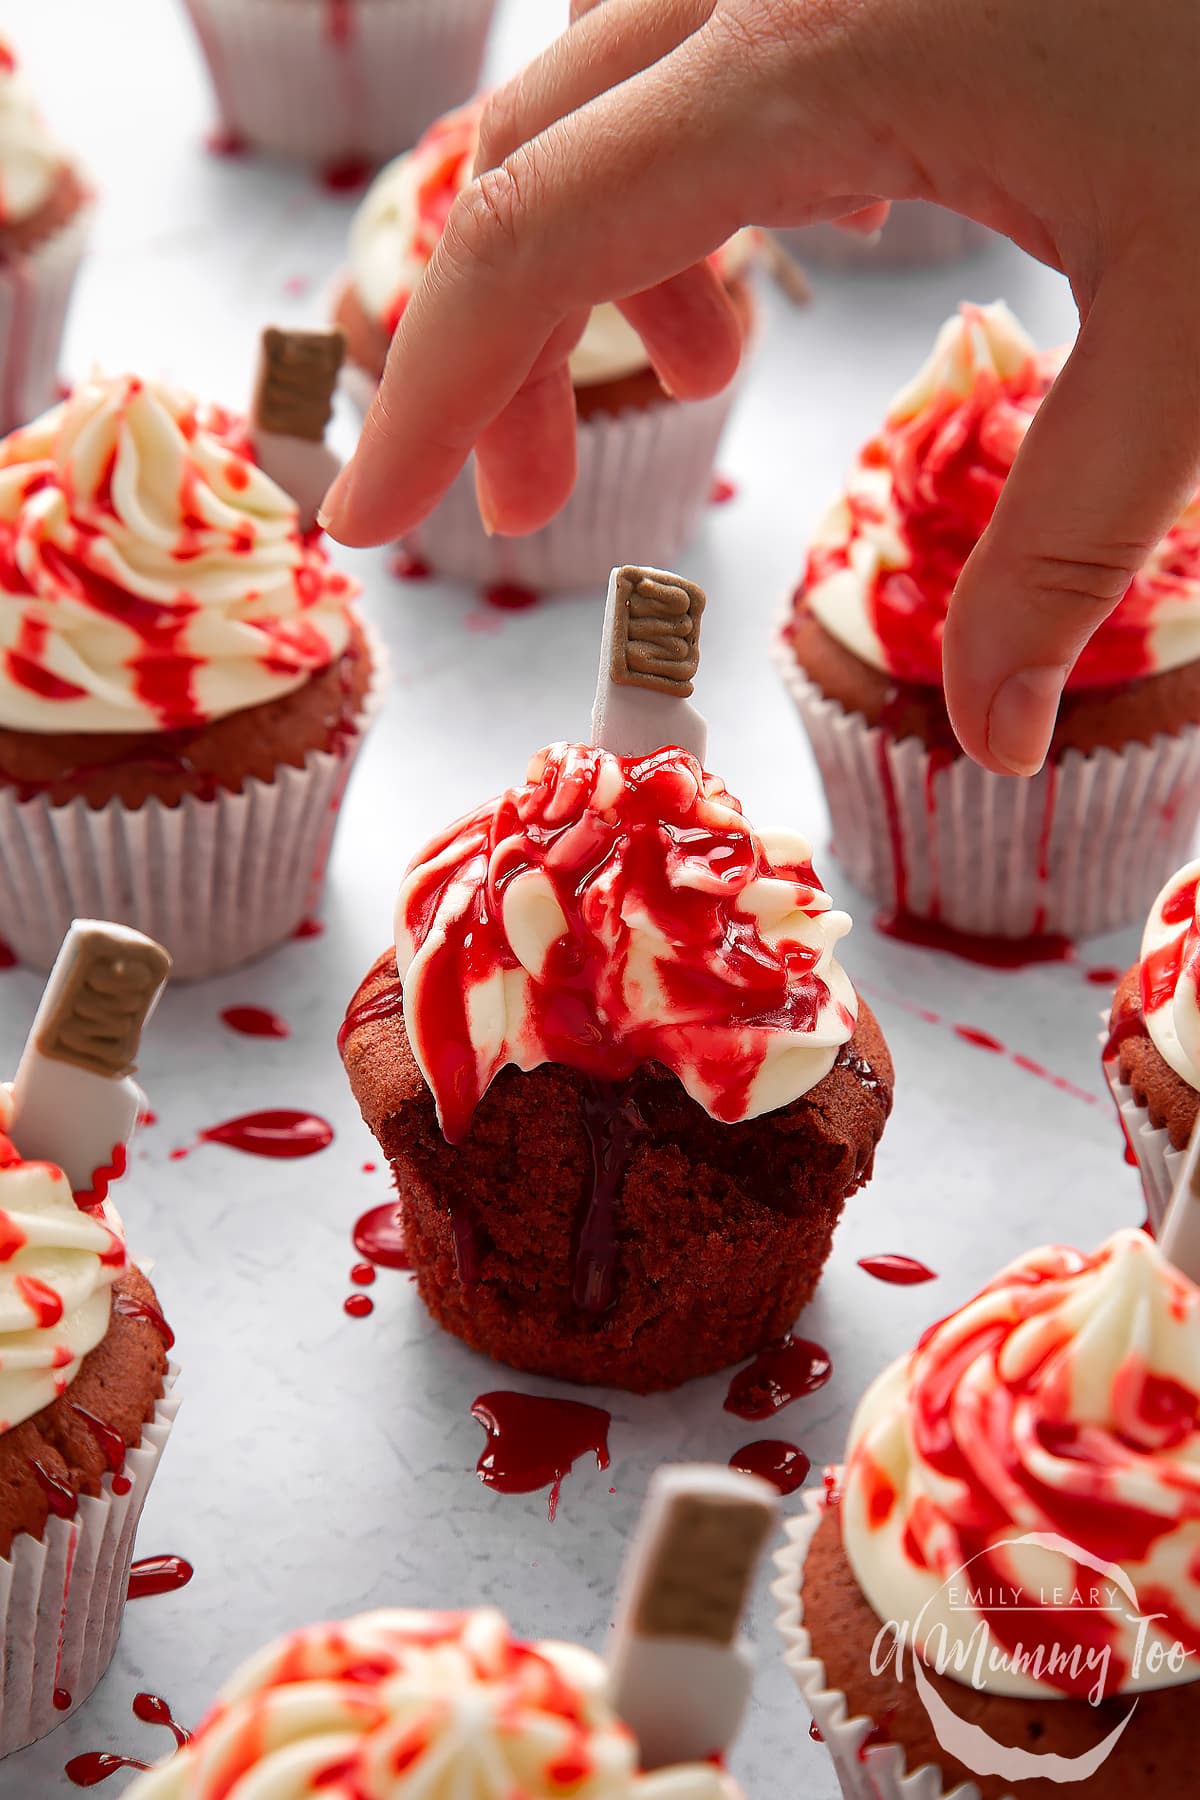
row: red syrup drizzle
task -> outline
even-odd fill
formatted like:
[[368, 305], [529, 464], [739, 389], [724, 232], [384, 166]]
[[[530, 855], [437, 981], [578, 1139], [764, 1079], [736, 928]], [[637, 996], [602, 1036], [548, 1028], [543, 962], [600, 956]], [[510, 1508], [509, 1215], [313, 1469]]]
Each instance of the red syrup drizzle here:
[[17, 965], [17, 957], [9, 944], [4, 940], [0, 938], [0, 970], [10, 969]]
[[[82, 1788], [96, 1787], [121, 1770], [146, 1771], [152, 1766], [141, 1760], [107, 1752], [88, 1752], [74, 1758], [66, 1764], [64, 1772], [71, 1783]], [[139, 1722], [163, 1727], [171, 1732], [179, 1749], [190, 1742], [190, 1733], [175, 1720], [167, 1703], [156, 1695], [143, 1692], [135, 1695], [131, 1709], [133, 1715]]]
[[606, 1411], [586, 1404], [505, 1391], [493, 1391], [476, 1398], [471, 1414], [486, 1431], [488, 1442], [477, 1463], [478, 1478], [485, 1484], [505, 1494], [528, 1493], [549, 1486], [548, 1517], [555, 1520], [563, 1480], [581, 1456], [594, 1453], [599, 1471], [609, 1468], [608, 1432], [612, 1416]]
[[976, 965], [1000, 971], [1015, 971], [1034, 966], [1073, 961], [1076, 950], [1071, 940], [1060, 934], [1043, 934], [1020, 938], [978, 935], [960, 932], [935, 920], [918, 918], [900, 908], [894, 912], [878, 912], [873, 921], [874, 929], [888, 939], [916, 947], [941, 951]]
[[358, 1027], [401, 1017], [403, 1010], [403, 991], [401, 982], [397, 979], [388, 983], [371, 998], [349, 1009], [338, 1032], [337, 1045], [339, 1054], [343, 1054], [350, 1036]]
[[1106, 965], [1089, 968], [1084, 971], [1084, 980], [1089, 984], [1106, 988], [1114, 988], [1121, 979], [1123, 971], [1115, 967]]
[[218, 157], [235, 157], [247, 154], [249, 149], [248, 139], [231, 128], [219, 127], [213, 129], [205, 139], [205, 146], [209, 153]]
[[155, 1597], [179, 1591], [193, 1579], [194, 1570], [190, 1563], [178, 1555], [166, 1555], [139, 1560], [131, 1566], [127, 1598], [131, 1600]]
[[936, 1273], [921, 1262], [904, 1255], [886, 1253], [859, 1259], [858, 1266], [874, 1278], [893, 1285], [905, 1286], [916, 1285], [937, 1279]]
[[219, 1144], [243, 1153], [273, 1159], [292, 1159], [310, 1156], [326, 1149], [333, 1140], [334, 1130], [328, 1122], [314, 1114], [290, 1109], [269, 1109], [234, 1118], [201, 1131], [198, 1136], [201, 1142]]
[[[97, 1210], [105, 1204], [112, 1183], [121, 1179], [126, 1172], [128, 1164], [128, 1151], [124, 1143], [113, 1146], [110, 1162], [92, 1171], [90, 1188], [72, 1192], [75, 1203], [84, 1211]], [[141, 1115], [139, 1121], [153, 1122], [154, 1115]]]
[[433, 570], [430, 564], [420, 557], [402, 550], [394, 556], [389, 565], [389, 572], [395, 579], [411, 582], [420, 582], [428, 580], [433, 576]]
[[764, 1350], [732, 1379], [724, 1404], [725, 1410], [747, 1420], [766, 1420], [796, 1399], [817, 1391], [830, 1379], [833, 1367], [828, 1353], [816, 1342], [788, 1337]]
[[810, 1471], [811, 1461], [798, 1446], [784, 1440], [765, 1439], [747, 1444], [731, 1456], [729, 1466], [738, 1471], [757, 1476], [771, 1483], [783, 1495], [789, 1495], [802, 1486]]
[[[989, 1054], [1003, 1055], [1022, 1071], [1046, 1082], [1056, 1089], [1090, 1105], [1098, 1104], [1098, 1095], [1049, 1070], [1021, 1052], [1010, 1049], [994, 1036], [975, 1027], [950, 1023], [934, 1010], [916, 1004], [894, 994], [885, 996], [910, 1014], [930, 1025], [951, 1029], [964, 1042]], [[1105, 1060], [1112, 1053], [1105, 1050]]]
[[612, 1083], [592, 1079], [582, 1091], [580, 1112], [591, 1151], [591, 1180], [579, 1222], [572, 1298], [583, 1311], [597, 1316], [611, 1305], [619, 1249], [617, 1217], [619, 1198], [634, 1147], [648, 1134], [647, 1124], [633, 1097], [628, 1083]]
[[537, 604], [540, 598], [537, 591], [524, 585], [500, 582], [487, 587], [481, 590], [481, 598], [486, 605], [501, 611], [525, 610]]
[[124, 1470], [127, 1448], [123, 1433], [74, 1402], [70, 1402], [70, 1410], [85, 1424], [104, 1456], [111, 1474], [121, 1476]]
[[295, 940], [304, 941], [315, 939], [323, 935], [325, 927], [323, 921], [315, 918], [310, 918], [302, 921], [296, 928], [292, 935]]
[[376, 1265], [380, 1267], [406, 1271], [411, 1269], [412, 1263], [405, 1237], [398, 1202], [392, 1201], [365, 1212], [355, 1224], [352, 1235], [353, 1246], [367, 1261], [366, 1266]]
[[810, 1723], [809, 1730], [809, 1735], [812, 1740], [817, 1743], [824, 1743], [824, 1737], [815, 1720]]
[[50, 1512], [56, 1517], [68, 1520], [75, 1518], [78, 1507], [77, 1496], [69, 1485], [47, 1471], [40, 1461], [35, 1458], [29, 1458], [29, 1466], [46, 1500]]
[[277, 1014], [261, 1007], [249, 1005], [239, 1005], [224, 1009], [220, 1014], [221, 1021], [231, 1030], [238, 1034], [258, 1038], [284, 1039], [290, 1036], [290, 1027], [284, 1019]]
[[123, 1317], [140, 1319], [153, 1326], [162, 1339], [165, 1348], [169, 1350], [174, 1347], [175, 1339], [173, 1332], [160, 1311], [151, 1303], [142, 1301], [125, 1294], [119, 1294], [113, 1301], [113, 1311]]
[[714, 505], [723, 505], [735, 499], [738, 493], [737, 484], [729, 478], [721, 475], [714, 475], [709, 495], [709, 504]]

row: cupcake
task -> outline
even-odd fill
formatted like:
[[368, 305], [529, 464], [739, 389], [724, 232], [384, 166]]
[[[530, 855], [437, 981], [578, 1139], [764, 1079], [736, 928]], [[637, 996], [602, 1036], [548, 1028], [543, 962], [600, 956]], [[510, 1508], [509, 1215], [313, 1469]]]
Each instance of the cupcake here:
[[991, 232], [974, 221], [935, 204], [919, 200], [891, 201], [888, 217], [879, 232], [865, 236], [828, 221], [776, 232], [792, 254], [827, 268], [869, 272], [940, 266], [961, 260], [981, 249], [991, 238]]
[[[717, 445], [732, 401], [733, 389], [699, 402], [678, 402], [665, 394], [639, 337], [614, 304], [596, 307], [570, 362], [578, 419], [578, 479], [564, 511], [538, 532], [519, 538], [487, 536], [478, 514], [473, 459], [469, 460], [434, 513], [404, 539], [405, 549], [443, 576], [471, 582], [525, 585], [535, 589], [592, 587], [607, 580], [613, 539], [668, 566], [691, 538], [709, 496]], [[348, 274], [337, 297], [335, 317], [347, 335], [354, 392], [367, 404], [382, 373], [392, 335], [439, 239], [454, 201], [471, 180], [484, 95], [432, 126], [414, 149], [384, 168], [362, 201], [351, 228]], [[755, 315], [749, 277], [755, 234], [743, 230], [713, 258], [749, 336]]]
[[58, 391], [58, 364], [63, 328], [76, 273], [84, 250], [90, 211], [90, 194], [86, 182], [43, 121], [7, 40], [0, 34], [0, 432], [7, 433], [51, 405]]
[[1020, 1258], [963, 1308], [935, 1326], [867, 1391], [852, 1424], [844, 1470], [830, 1472], [825, 1497], [788, 1525], [791, 1544], [778, 1558], [788, 1659], [849, 1799], [996, 1800], [1069, 1791], [1097, 1800], [1191, 1792], [1200, 1691], [1200, 1290], [1168, 1263], [1145, 1233], [1125, 1230], [1092, 1255], [1046, 1247]]
[[318, 536], [302, 531], [296, 502], [257, 465], [245, 422], [162, 384], [127, 376], [85, 381], [58, 407], [0, 444], [0, 907], [6, 937], [21, 960], [45, 968], [75, 914], [117, 917], [166, 943], [181, 977], [206, 975], [243, 963], [289, 936], [315, 904], [339, 802], [371, 707], [372, 656], [354, 609], [355, 583], [331, 567]]
[[211, 77], [220, 120], [219, 144], [231, 148], [253, 146], [325, 166], [329, 173], [347, 178], [412, 144], [424, 127], [442, 111], [465, 100], [477, 86], [495, 0], [185, 0]]
[[953, 586], [986, 525], [1029, 424], [1054, 375], [1057, 359], [1038, 354], [1005, 306], [967, 306], [943, 328], [930, 361], [890, 409], [884, 428], [862, 451], [846, 491], [820, 526], [777, 649], [827, 789], [836, 852], [852, 882], [891, 914], [958, 932], [1016, 938], [1060, 933], [1071, 939], [1119, 927], [1144, 914], [1159, 883], [1188, 853], [1200, 810], [1200, 509], [1194, 501], [1074, 664], [1045, 766], [1031, 781], [986, 773], [963, 754], [949, 724], [941, 676], [942, 637]]
[[[0, 1664], [0, 1757], [42, 1737], [88, 1697], [111, 1661], [120, 1627], [137, 1523], [176, 1410], [167, 1352], [173, 1341], [150, 1283], [129, 1257], [120, 1218], [106, 1193], [121, 1170], [140, 1095], [126, 1074], [141, 1026], [166, 974], [167, 958], [157, 944], [100, 925], [73, 932], [41, 1010], [13, 1085], [0, 1087], [0, 1582], [3, 1655]], [[46, 1154], [53, 1140], [70, 1172]]]
[[[836, 958], [850, 921], [818, 886], [806, 842], [792, 831], [756, 832], [720, 779], [669, 738], [663, 748], [620, 755], [602, 744], [557, 743], [533, 756], [523, 781], [449, 827], [414, 857], [399, 893], [394, 948], [379, 958], [352, 1001], [339, 1041], [354, 1095], [393, 1169], [417, 1287], [434, 1319], [476, 1349], [524, 1370], [648, 1392], [727, 1366], [782, 1336], [814, 1292], [845, 1199], [867, 1181], [892, 1098], [893, 1067], [879, 1027]], [[679, 579], [626, 567], [613, 580], [652, 589]]]
[[[293, 1632], [248, 1661], [228, 1684], [194, 1736], [168, 1762], [133, 1782], [126, 1800], [291, 1800], [319, 1792], [333, 1800], [451, 1795], [471, 1800], [739, 1800], [739, 1791], [718, 1765], [739, 1724], [748, 1694], [745, 1648], [736, 1636], [749, 1585], [777, 1509], [766, 1485], [723, 1469], [682, 1466], [660, 1471], [653, 1481], [608, 1665], [573, 1643], [521, 1641], [492, 1607], [460, 1612], [389, 1609]], [[621, 1708], [627, 1700], [649, 1729], [636, 1735]]]
[[1103, 1067], [1125, 1128], [1127, 1142], [1141, 1174], [1151, 1226], [1159, 1229], [1200, 1110], [1200, 998], [1197, 991], [1197, 947], [1200, 942], [1200, 861], [1192, 861], [1168, 881], [1154, 903], [1144, 929], [1140, 959], [1122, 976], [1104, 1034]]

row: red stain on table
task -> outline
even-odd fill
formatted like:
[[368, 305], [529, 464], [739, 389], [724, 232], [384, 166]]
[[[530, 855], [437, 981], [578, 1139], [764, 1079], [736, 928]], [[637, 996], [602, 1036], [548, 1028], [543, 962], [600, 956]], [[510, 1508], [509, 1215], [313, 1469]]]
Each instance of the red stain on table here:
[[1114, 966], [1104, 965], [1089, 968], [1084, 971], [1084, 979], [1089, 984], [1106, 988], [1115, 988], [1124, 972]]
[[374, 1301], [369, 1295], [360, 1292], [349, 1295], [342, 1305], [347, 1315], [354, 1318], [361, 1318], [369, 1316], [374, 1310]]
[[315, 918], [309, 918], [302, 921], [296, 928], [292, 935], [294, 939], [304, 941], [318, 938], [323, 935], [325, 927], [322, 920]]
[[893, 912], [880, 912], [873, 920], [875, 930], [887, 938], [915, 947], [933, 949], [977, 965], [1000, 971], [1014, 971], [1040, 965], [1069, 962], [1075, 957], [1075, 947], [1071, 940], [1060, 934], [1038, 934], [1023, 938], [1014, 938], [962, 933], [936, 920], [925, 919], [900, 910]]
[[555, 1519], [563, 1480], [580, 1457], [594, 1453], [599, 1471], [609, 1467], [608, 1432], [612, 1417], [608, 1412], [586, 1404], [507, 1391], [493, 1391], [476, 1398], [471, 1413], [487, 1434], [487, 1444], [476, 1465], [479, 1478], [485, 1484], [507, 1494], [526, 1493], [549, 1487], [549, 1520]]
[[[65, 1766], [65, 1775], [76, 1787], [89, 1788], [97, 1786], [122, 1770], [145, 1771], [152, 1766], [142, 1760], [108, 1752], [88, 1752], [71, 1759]], [[167, 1703], [158, 1696], [143, 1692], [135, 1695], [131, 1709], [138, 1722], [160, 1726], [170, 1731], [180, 1749], [190, 1741], [190, 1733], [175, 1720]]]
[[235, 1005], [222, 1010], [219, 1017], [228, 1028], [238, 1034], [258, 1038], [285, 1039], [290, 1036], [290, 1027], [281, 1016], [265, 1008], [252, 1005]]
[[739, 491], [736, 483], [728, 477], [721, 475], [715, 475], [710, 489], [709, 503], [713, 505], [723, 505], [735, 499]]
[[810, 1471], [811, 1461], [799, 1447], [785, 1440], [766, 1439], [753, 1442], [744, 1446], [730, 1457], [729, 1466], [738, 1471], [757, 1476], [769, 1482], [783, 1495], [790, 1494], [802, 1486]]
[[874, 1278], [893, 1285], [905, 1286], [916, 1285], [937, 1279], [936, 1273], [918, 1260], [901, 1254], [884, 1253], [859, 1259], [858, 1266]]
[[500, 582], [487, 587], [481, 590], [481, 598], [486, 606], [502, 611], [525, 610], [537, 604], [540, 597], [537, 591], [523, 584]]
[[194, 1573], [193, 1566], [185, 1559], [174, 1554], [141, 1559], [131, 1566], [127, 1598], [131, 1600], [153, 1597], [179, 1591], [191, 1581]]
[[995, 1054], [1005, 1054], [1005, 1045], [992, 1035], [976, 1027], [962, 1024], [957, 1024], [952, 1027], [956, 1035], [963, 1041], [977, 1048]]
[[18, 960], [10, 945], [4, 940], [0, 938], [0, 971], [16, 967]]
[[767, 1419], [796, 1399], [817, 1391], [831, 1378], [832, 1364], [827, 1351], [814, 1341], [789, 1337], [760, 1352], [753, 1361], [733, 1377], [724, 1404], [725, 1410], [751, 1421]]
[[272, 1159], [292, 1159], [310, 1156], [326, 1149], [334, 1138], [333, 1128], [327, 1121], [312, 1113], [290, 1109], [268, 1109], [239, 1116], [201, 1131], [198, 1136], [201, 1142], [218, 1144], [244, 1153]]
[[354, 1247], [368, 1264], [403, 1271], [411, 1270], [412, 1264], [400, 1215], [398, 1202], [394, 1200], [365, 1212], [355, 1224], [352, 1235]]
[[432, 578], [433, 570], [430, 564], [419, 556], [406, 551], [400, 551], [392, 559], [389, 565], [389, 572], [396, 579], [411, 582], [423, 582]]

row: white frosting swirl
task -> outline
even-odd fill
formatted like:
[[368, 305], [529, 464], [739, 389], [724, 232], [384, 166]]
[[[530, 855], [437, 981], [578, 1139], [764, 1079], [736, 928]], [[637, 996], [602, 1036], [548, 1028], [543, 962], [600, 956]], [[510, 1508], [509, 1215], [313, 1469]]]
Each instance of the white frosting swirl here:
[[[436, 122], [412, 150], [396, 158], [380, 172], [362, 200], [351, 226], [349, 253], [351, 280], [364, 309], [390, 336], [433, 253], [453, 201], [470, 183], [485, 94]], [[642, 341], [615, 304], [605, 303], [594, 308], [583, 336], [569, 358], [572, 379], [577, 388], [616, 380], [648, 368], [651, 364]], [[754, 253], [755, 233], [743, 229], [716, 253], [714, 260], [723, 279], [730, 283], [747, 267]]]
[[61, 146], [45, 125], [32, 93], [6, 39], [0, 35], [0, 230], [32, 217], [50, 200], [59, 174], [67, 160]]
[[301, 536], [295, 502], [254, 464], [241, 422], [217, 408], [201, 409], [176, 389], [128, 377], [87, 380], [62, 404], [0, 444], [0, 725], [35, 732], [140, 732], [192, 727], [283, 696], [338, 658], [349, 642], [355, 584], [331, 567], [318, 544]]
[[1200, 1090], [1200, 860], [1195, 860], [1172, 877], [1159, 894], [1147, 920], [1141, 946], [1140, 982], [1143, 1018], [1152, 1043], [1171, 1068], [1194, 1089]]
[[640, 1776], [635, 1741], [611, 1711], [604, 1664], [582, 1649], [559, 1643], [522, 1644], [513, 1638], [499, 1612], [483, 1609], [461, 1615], [391, 1610], [300, 1631], [261, 1652], [235, 1676], [190, 1744], [161, 1767], [134, 1781], [126, 1800], [379, 1800], [560, 1800], [734, 1800], [737, 1790], [713, 1767], [688, 1765]]
[[[932, 1329], [867, 1391], [853, 1422], [842, 1486], [841, 1527], [846, 1553], [865, 1596], [882, 1621], [903, 1625], [939, 1670], [991, 1693], [1089, 1693], [1102, 1674], [1105, 1694], [1191, 1682], [1200, 1670], [1200, 1291], [1166, 1262], [1148, 1235], [1127, 1229], [1090, 1256], [1058, 1247], [1035, 1250], [1011, 1265], [973, 1300]], [[977, 1653], [989, 1641], [1010, 1654], [1014, 1644], [1093, 1652], [1088, 1669], [1034, 1663], [982, 1668]], [[943, 1660], [955, 1645], [972, 1648], [964, 1666]], [[1184, 1653], [1168, 1666], [1159, 1657], [1178, 1643]]]
[[106, 1337], [111, 1315], [111, 1287], [128, 1266], [121, 1221], [111, 1203], [86, 1213], [76, 1204], [67, 1177], [54, 1164], [22, 1161], [4, 1132], [12, 1116], [9, 1090], [0, 1087], [0, 1431], [6, 1431], [34, 1415], [62, 1394], [78, 1374], [83, 1360]]

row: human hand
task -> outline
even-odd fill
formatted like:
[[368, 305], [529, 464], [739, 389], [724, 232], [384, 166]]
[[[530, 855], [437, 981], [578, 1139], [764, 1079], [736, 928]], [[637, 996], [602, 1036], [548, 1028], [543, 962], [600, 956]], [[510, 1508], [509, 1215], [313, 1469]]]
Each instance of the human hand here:
[[592, 304], [618, 295], [668, 390], [682, 399], [707, 396], [731, 379], [741, 346], [737, 320], [703, 257], [746, 222], [777, 226], [864, 212], [880, 197], [934, 199], [999, 230], [1069, 277], [1082, 317], [1076, 348], [1030, 430], [989, 529], [962, 574], [946, 628], [945, 679], [950, 713], [964, 748], [987, 768], [1031, 774], [1045, 755], [1063, 682], [1075, 657], [1187, 499], [1200, 473], [1200, 229], [1200, 110], [1194, 105], [1200, 22], [1193, 0], [1006, 0], [987, 9], [965, 0], [584, 0], [568, 33], [494, 98], [484, 123], [478, 179], [457, 203], [424, 281], [406, 310], [357, 454], [326, 502], [329, 529], [346, 543], [378, 542], [411, 528], [434, 507], [474, 446], [482, 517], [496, 531], [535, 530], [565, 503], [574, 481], [575, 428], [567, 360]]

